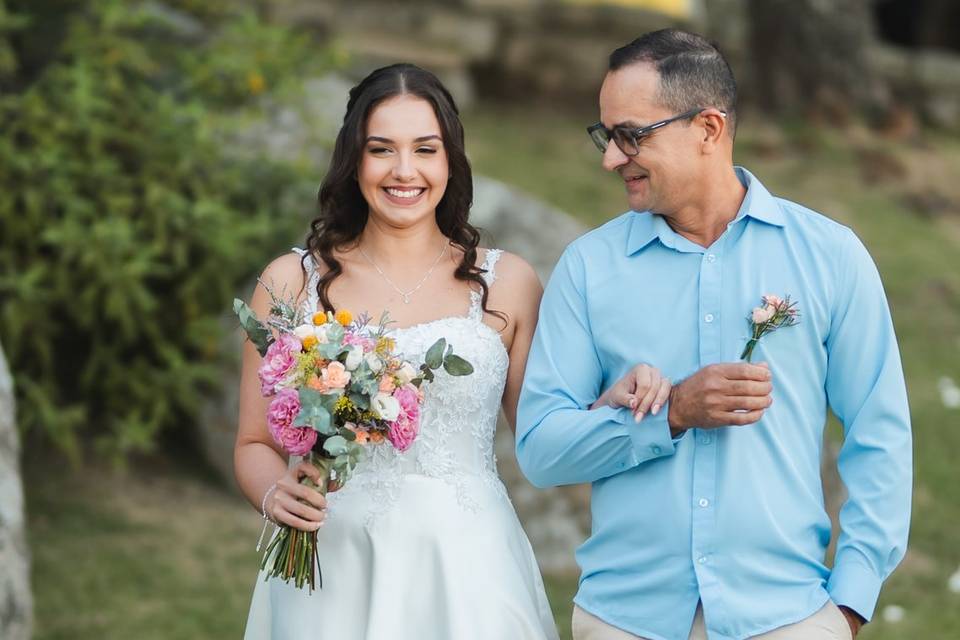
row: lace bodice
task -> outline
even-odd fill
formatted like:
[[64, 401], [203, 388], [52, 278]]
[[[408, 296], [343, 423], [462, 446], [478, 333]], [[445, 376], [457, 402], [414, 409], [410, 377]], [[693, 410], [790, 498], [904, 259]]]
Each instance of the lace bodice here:
[[[471, 494], [477, 490], [477, 479], [485, 490], [492, 490], [506, 499], [506, 491], [497, 474], [493, 442], [509, 362], [507, 352], [497, 332], [483, 322], [479, 292], [472, 292], [467, 315], [447, 317], [393, 331], [400, 352], [414, 363], [422, 362], [427, 349], [441, 336], [454, 347], [456, 353], [471, 362], [475, 370], [470, 376], [454, 377], [441, 370], [437, 371], [435, 382], [426, 384], [419, 436], [405, 453], [399, 453], [388, 445], [370, 447], [348, 483], [339, 491], [328, 496], [328, 506], [331, 515], [358, 493], [374, 496], [367, 519], [367, 526], [373, 526], [378, 515], [390, 509], [396, 498], [404, 475], [415, 474], [440, 479], [456, 487], [458, 503], [465, 509], [476, 510], [478, 503]], [[310, 257], [305, 259], [308, 277], [308, 298], [303, 304], [311, 314], [317, 310], [316, 284], [319, 275]], [[490, 287], [495, 279], [495, 265], [502, 252], [489, 249], [483, 265], [485, 280]], [[294, 249], [301, 256], [306, 255], [302, 249]]]

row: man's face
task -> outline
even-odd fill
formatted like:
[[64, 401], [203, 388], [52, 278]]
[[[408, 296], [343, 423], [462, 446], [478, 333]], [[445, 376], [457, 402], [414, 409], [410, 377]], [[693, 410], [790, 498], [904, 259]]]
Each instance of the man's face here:
[[[688, 119], [660, 127], [638, 142], [639, 152], [634, 156], [628, 156], [612, 141], [608, 145], [602, 161], [604, 168], [617, 173], [623, 178], [630, 207], [636, 212], [649, 211], [668, 216], [683, 206], [685, 190], [696, 184], [700, 158], [698, 150], [702, 132], [700, 127], [691, 126]], [[645, 63], [636, 63], [608, 73], [601, 88], [599, 101], [601, 121], [609, 130], [618, 125], [639, 128], [678, 115], [656, 102], [659, 79], [656, 69]]]

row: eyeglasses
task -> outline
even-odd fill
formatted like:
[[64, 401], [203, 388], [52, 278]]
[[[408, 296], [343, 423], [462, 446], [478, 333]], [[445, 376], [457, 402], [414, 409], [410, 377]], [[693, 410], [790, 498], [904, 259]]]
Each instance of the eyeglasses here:
[[[618, 125], [609, 129], [599, 122], [586, 128], [588, 134], [601, 152], [606, 152], [610, 140], [612, 139], [620, 150], [627, 156], [636, 156], [639, 152], [639, 142], [647, 137], [654, 131], [678, 120], [690, 119], [709, 108], [706, 107], [698, 107], [670, 118], [639, 128]], [[726, 118], [727, 113], [721, 110], [720, 114]]]

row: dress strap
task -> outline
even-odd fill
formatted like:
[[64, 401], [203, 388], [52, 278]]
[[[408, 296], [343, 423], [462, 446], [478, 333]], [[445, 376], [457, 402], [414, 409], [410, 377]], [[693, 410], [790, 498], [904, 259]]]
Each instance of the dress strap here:
[[[488, 288], [492, 286], [496, 279], [495, 270], [495, 266], [503, 252], [501, 249], [489, 249], [486, 253], [485, 259], [481, 267], [485, 271], [482, 276]], [[471, 305], [469, 314], [471, 318], [482, 320], [483, 313], [481, 304], [482, 302], [482, 296], [480, 292], [476, 291], [471, 291]]]
[[317, 311], [319, 302], [317, 287], [319, 280], [319, 271], [311, 254], [305, 249], [294, 247], [290, 250], [300, 256], [302, 264], [307, 274], [306, 289], [307, 296], [303, 304], [304, 312], [311, 315]]

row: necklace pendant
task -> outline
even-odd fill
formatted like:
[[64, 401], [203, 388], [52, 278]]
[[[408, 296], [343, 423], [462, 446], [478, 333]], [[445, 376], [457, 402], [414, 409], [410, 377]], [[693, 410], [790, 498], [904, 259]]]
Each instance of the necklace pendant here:
[[409, 304], [411, 300], [410, 301], [410, 296], [407, 294], [402, 294], [402, 299], [405, 304]]

